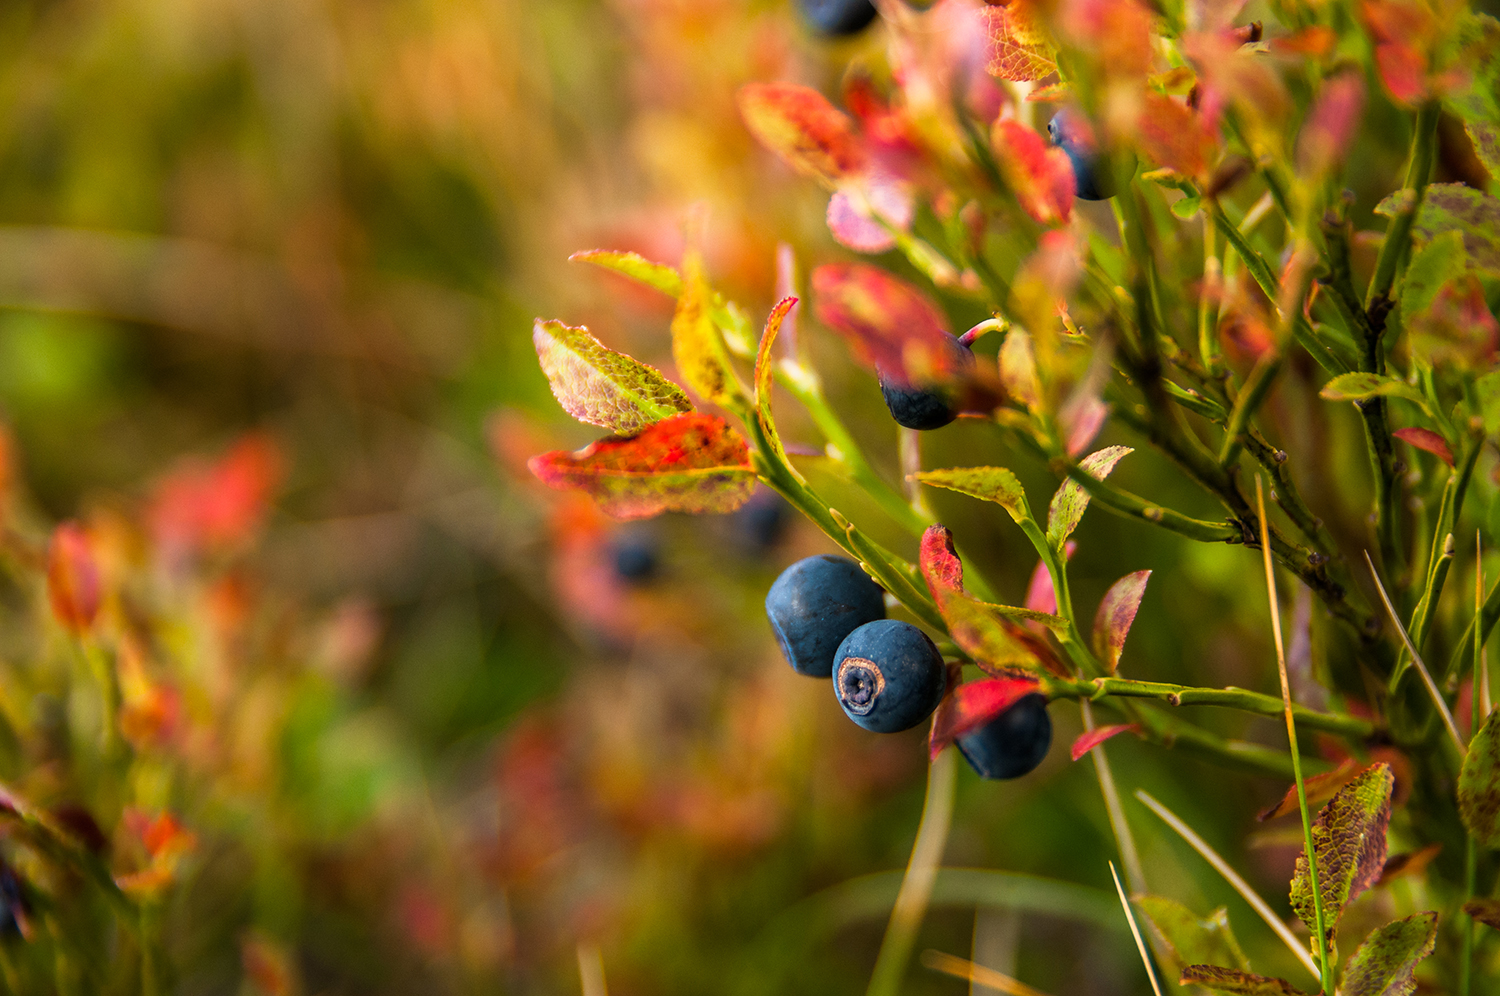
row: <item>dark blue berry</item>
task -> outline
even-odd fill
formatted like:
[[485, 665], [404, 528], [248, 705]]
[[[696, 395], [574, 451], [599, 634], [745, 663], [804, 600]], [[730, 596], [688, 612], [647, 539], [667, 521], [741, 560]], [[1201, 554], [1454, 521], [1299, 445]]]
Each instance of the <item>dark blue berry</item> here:
[[788, 503], [779, 494], [769, 490], [760, 490], [747, 503], [734, 513], [734, 532], [744, 547], [751, 551], [762, 552], [775, 547], [785, 535], [788, 525]]
[[819, 555], [802, 559], [785, 570], [771, 587], [766, 598], [766, 611], [783, 653], [795, 671], [808, 676], [826, 678], [832, 674], [835, 654], [842, 642], [859, 627], [885, 616], [884, 592], [852, 561], [837, 556]]
[[22, 936], [21, 921], [26, 915], [26, 904], [19, 877], [8, 865], [0, 865], [0, 938], [13, 935]]
[[958, 748], [977, 773], [988, 779], [1013, 779], [1032, 772], [1047, 755], [1052, 739], [1052, 725], [1046, 709], [1046, 700], [1041, 694], [1032, 694], [1024, 697], [983, 726], [956, 739]]
[[626, 581], [636, 583], [648, 580], [655, 576], [659, 568], [659, 558], [657, 545], [653, 538], [642, 535], [626, 535], [615, 541], [613, 548], [614, 568], [617, 576]]
[[878, 12], [871, 0], [799, 0], [799, 5], [806, 21], [817, 31], [830, 36], [847, 36], [859, 33], [873, 21]]
[[946, 684], [946, 671], [941, 654], [930, 639], [919, 628], [900, 620], [881, 620], [857, 627], [838, 648], [834, 672], [836, 697], [847, 715], [858, 725], [874, 732], [891, 733], [909, 729], [930, 716], [942, 699]]
[[[956, 419], [958, 410], [953, 392], [945, 387], [920, 387], [902, 382], [881, 372], [879, 378], [884, 400], [894, 420], [903, 427], [916, 430], [932, 430], [948, 425]], [[952, 352], [950, 359], [955, 368], [961, 369], [973, 363], [971, 348], [951, 336], [946, 338]]]
[[1049, 121], [1048, 132], [1054, 144], [1065, 152], [1070, 160], [1075, 178], [1075, 192], [1078, 199], [1094, 201], [1107, 199], [1115, 194], [1113, 180], [1109, 173], [1107, 160], [1100, 156], [1097, 147], [1086, 129], [1067, 111], [1060, 111]]

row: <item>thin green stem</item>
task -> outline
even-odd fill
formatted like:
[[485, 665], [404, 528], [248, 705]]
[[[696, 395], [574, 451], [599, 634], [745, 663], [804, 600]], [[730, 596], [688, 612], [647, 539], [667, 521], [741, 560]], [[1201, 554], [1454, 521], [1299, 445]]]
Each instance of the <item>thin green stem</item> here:
[[[1473, 917], [1464, 914], [1460, 921], [1462, 932], [1461, 943], [1458, 996], [1470, 996], [1475, 926]], [[1476, 640], [1473, 645], [1471, 679], [1471, 742], [1478, 732], [1482, 721], [1480, 685], [1482, 644]], [[1477, 845], [1473, 833], [1467, 833], [1465, 843], [1464, 898], [1474, 897], [1477, 875]], [[1482, 610], [1483, 598], [1482, 575], [1482, 542], [1479, 533], [1476, 529], [1476, 550], [1474, 604], [1476, 621]]]
[[1203, 219], [1204, 262], [1202, 286], [1200, 290], [1198, 317], [1199, 352], [1204, 366], [1209, 375], [1217, 378], [1223, 376], [1223, 364], [1217, 332], [1219, 309], [1218, 301], [1223, 289], [1222, 265], [1217, 250], [1215, 225], [1211, 216], [1205, 212]]
[[1058, 457], [1053, 460], [1054, 470], [1077, 482], [1103, 507], [1118, 514], [1139, 519], [1202, 542], [1228, 542], [1241, 538], [1240, 530], [1228, 522], [1212, 522], [1191, 518], [1173, 510], [1155, 504], [1097, 478], [1090, 474], [1074, 461]]
[[1383, 327], [1383, 313], [1388, 310], [1389, 295], [1401, 261], [1410, 243], [1411, 231], [1435, 164], [1437, 151], [1437, 128], [1441, 107], [1440, 101], [1430, 100], [1419, 109], [1414, 128], [1413, 141], [1404, 188], [1412, 192], [1389, 225], [1380, 249], [1365, 300], [1365, 311], [1382, 314], [1377, 327]]

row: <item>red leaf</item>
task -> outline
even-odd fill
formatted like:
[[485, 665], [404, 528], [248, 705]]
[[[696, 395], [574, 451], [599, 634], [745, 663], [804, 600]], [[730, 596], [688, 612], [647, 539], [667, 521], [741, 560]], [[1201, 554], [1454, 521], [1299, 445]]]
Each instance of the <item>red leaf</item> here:
[[548, 486], [561, 490], [579, 490], [591, 495], [606, 514], [618, 519], [645, 518], [667, 511], [702, 512], [729, 512], [749, 499], [755, 480], [745, 440], [720, 416], [689, 412], [657, 422], [633, 438], [605, 438], [577, 452], [555, 451], [532, 458], [528, 468]]
[[1036, 221], [1043, 224], [1060, 224], [1069, 221], [1075, 185], [1071, 163], [1063, 150], [1049, 147], [1038, 133], [1013, 119], [1005, 118], [995, 122], [992, 141], [1002, 173], [1024, 210]]
[[759, 141], [797, 171], [833, 183], [862, 172], [866, 164], [866, 154], [849, 117], [835, 107], [818, 91], [808, 87], [789, 83], [753, 83], [740, 88], [738, 95], [739, 108], [748, 128]]
[[282, 458], [272, 439], [258, 432], [241, 438], [222, 458], [210, 464], [193, 458], [182, 463], [159, 482], [148, 515], [155, 540], [169, 557], [211, 548], [229, 548], [249, 540], [261, 523], [282, 474]]
[[1500, 324], [1489, 310], [1482, 284], [1472, 272], [1444, 285], [1428, 306], [1404, 319], [1413, 353], [1435, 365], [1451, 364], [1463, 367], [1486, 367], [1500, 344]]
[[1139, 733], [1139, 724], [1116, 724], [1096, 728], [1080, 735], [1074, 742], [1071, 748], [1070, 754], [1072, 761], [1077, 761], [1085, 754], [1097, 746], [1117, 735], [1126, 732]]
[[1115, 672], [1129, 631], [1137, 614], [1151, 571], [1143, 570], [1128, 575], [1116, 582], [1105, 595], [1098, 608], [1094, 626], [1094, 649], [1110, 674]]
[[956, 372], [967, 353], [945, 329], [945, 315], [920, 290], [877, 267], [866, 264], [829, 264], [814, 269], [811, 282], [816, 298], [816, 315], [819, 321], [845, 338], [857, 356], [887, 376], [909, 382], [942, 380]]
[[1418, 427], [1407, 427], [1393, 431], [1392, 435], [1417, 448], [1433, 454], [1451, 467], [1455, 464], [1454, 457], [1448, 445], [1441, 435], [1431, 430]]
[[49, 543], [47, 584], [49, 599], [54, 616], [63, 626], [76, 633], [84, 632], [93, 624], [99, 609], [101, 597], [101, 580], [88, 536], [78, 524], [67, 521], [56, 528]]
[[993, 76], [1014, 81], [1037, 81], [1057, 71], [1056, 58], [1032, 7], [1031, 0], [1012, 0], [1007, 6], [987, 6], [980, 12], [988, 38], [986, 54], [986, 69]]
[[1008, 666], [1036, 666], [1039, 657], [1047, 651], [1040, 641], [1020, 627], [997, 615], [984, 603], [970, 596], [963, 588], [963, 567], [954, 550], [951, 533], [944, 525], [932, 525], [925, 531], [920, 544], [920, 569], [954, 641], [983, 668], [992, 673]]
[[1360, 14], [1375, 46], [1376, 63], [1382, 79], [1393, 99], [1410, 107], [1420, 103], [1429, 91], [1429, 63], [1426, 51], [1436, 28], [1435, 17], [1426, 4], [1407, 0], [1376, 0], [1361, 4]]
[[1309, 114], [1299, 137], [1298, 150], [1299, 167], [1306, 176], [1320, 177], [1336, 167], [1343, 159], [1357, 131], [1364, 104], [1364, 84], [1361, 76], [1353, 72], [1343, 72], [1327, 80]]
[[1137, 123], [1139, 144], [1148, 156], [1160, 165], [1172, 169], [1184, 177], [1192, 178], [1201, 175], [1212, 152], [1212, 136], [1207, 132], [1199, 115], [1183, 103], [1165, 95], [1149, 93], [1145, 96], [1141, 115]]
[[950, 691], [935, 714], [929, 741], [929, 754], [933, 758], [956, 739], [982, 726], [1026, 696], [1038, 692], [1041, 687], [1036, 680], [1027, 678], [986, 678], [958, 686]]
[[[1057, 609], [1055, 592], [1050, 574], [1044, 561], [1038, 560], [1030, 578], [1024, 608], [1055, 615]], [[1076, 541], [1068, 540], [1065, 544], [1065, 558], [1070, 560], [1077, 547]]]

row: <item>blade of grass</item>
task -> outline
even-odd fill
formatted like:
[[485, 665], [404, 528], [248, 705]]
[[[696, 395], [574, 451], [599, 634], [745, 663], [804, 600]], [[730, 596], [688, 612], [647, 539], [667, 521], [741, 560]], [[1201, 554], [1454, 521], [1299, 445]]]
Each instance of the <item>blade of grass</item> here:
[[1145, 969], [1152, 986], [1155, 996], [1162, 996], [1162, 992], [1151, 960], [1124, 889], [1114, 864], [1110, 862], [1109, 867], [1123, 908]]
[[592, 943], [579, 942], [577, 946], [577, 956], [582, 996], [607, 996], [602, 956], [599, 948]]
[[930, 766], [924, 808], [906, 873], [889, 920], [866, 996], [894, 996], [900, 991], [902, 979], [915, 942], [917, 932], [927, 908], [947, 839], [953, 808], [957, 771], [956, 750], [950, 747], [939, 753]]
[[[1465, 914], [1461, 922], [1462, 928], [1458, 996], [1470, 996], [1475, 926], [1473, 917]], [[1474, 646], [1471, 680], [1471, 738], [1479, 733], [1481, 722], [1480, 682], [1483, 667], [1481, 644], [1476, 639]], [[1477, 875], [1477, 853], [1475, 837], [1471, 832], [1465, 838], [1465, 866], [1464, 899], [1473, 898]], [[1483, 588], [1482, 541], [1480, 532], [1476, 530], [1475, 600], [1474, 604], [1476, 627], [1483, 605]]]
[[[1142, 893], [1146, 891], [1144, 871], [1134, 840], [1123, 810], [1119, 793], [1102, 744], [1091, 749], [1090, 753], [1092, 757], [1111, 826], [1133, 892]], [[1084, 698], [1080, 703], [1085, 730], [1092, 731], [1095, 727], [1089, 702]]]
[[1256, 476], [1256, 493], [1260, 524], [1263, 559], [1289, 746], [1304, 836], [1304, 842], [1314, 903], [1315, 927], [1322, 992], [1333, 994], [1332, 961], [1329, 951], [1331, 938], [1327, 930], [1318, 875], [1317, 856], [1312, 837], [1312, 825], [1303, 777], [1287, 668], [1277, 592], [1266, 515], [1262, 477]]
[[922, 953], [920, 960], [924, 967], [1014, 996], [1046, 996], [1046, 994], [1004, 974], [967, 960], [938, 951], [929, 949]]
[[1456, 725], [1449, 709], [1438, 690], [1421, 656], [1400, 620], [1367, 550], [1365, 558], [1385, 608], [1403, 641], [1444, 723], [1460, 757], [1466, 755], [1466, 747], [1458, 732]]
[[1319, 966], [1294, 933], [1215, 850], [1174, 813], [1144, 790], [1139, 788], [1134, 795], [1173, 829], [1222, 876], [1281, 939], [1313, 976], [1321, 981]]

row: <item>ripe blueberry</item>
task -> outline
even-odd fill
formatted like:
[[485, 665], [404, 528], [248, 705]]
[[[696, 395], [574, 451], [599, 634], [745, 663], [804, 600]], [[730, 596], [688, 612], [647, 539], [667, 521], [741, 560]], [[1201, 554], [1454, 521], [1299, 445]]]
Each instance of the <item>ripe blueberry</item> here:
[[[896, 378], [886, 376], [882, 371], [879, 378], [884, 400], [894, 420], [903, 427], [916, 430], [929, 430], [943, 427], [954, 421], [958, 414], [953, 393], [944, 387], [923, 388], [908, 384]], [[950, 361], [957, 370], [973, 363], [971, 348], [951, 336], [945, 338], [951, 347]]]
[[838, 648], [834, 672], [836, 697], [848, 717], [858, 725], [873, 732], [890, 733], [909, 729], [928, 717], [940, 703], [946, 686], [946, 670], [940, 653], [930, 639], [919, 628], [900, 620], [882, 620], [865, 624], [852, 632]]
[[856, 628], [885, 616], [884, 592], [852, 561], [842, 557], [819, 555], [802, 559], [786, 569], [772, 585], [766, 598], [766, 611], [786, 659], [797, 672], [809, 676], [826, 678], [832, 674], [835, 654], [841, 644]]
[[627, 535], [617, 540], [613, 547], [613, 558], [615, 572], [619, 578], [627, 582], [637, 583], [647, 581], [657, 573], [659, 566], [659, 559], [657, 545], [652, 538], [640, 535]]
[[1049, 121], [1048, 132], [1054, 144], [1068, 155], [1075, 177], [1075, 192], [1078, 199], [1094, 201], [1106, 199], [1114, 195], [1114, 183], [1108, 171], [1108, 162], [1100, 155], [1092, 133], [1086, 124], [1067, 111], [1060, 111]]
[[877, 11], [871, 0], [798, 0], [804, 18], [815, 30], [830, 36], [847, 36], [857, 34], [870, 24], [877, 15]]
[[1052, 738], [1052, 725], [1046, 709], [1046, 700], [1041, 694], [1030, 694], [1021, 699], [980, 728], [957, 738], [957, 747], [979, 775], [988, 779], [1013, 779], [1029, 773], [1039, 765], [1049, 750]]

